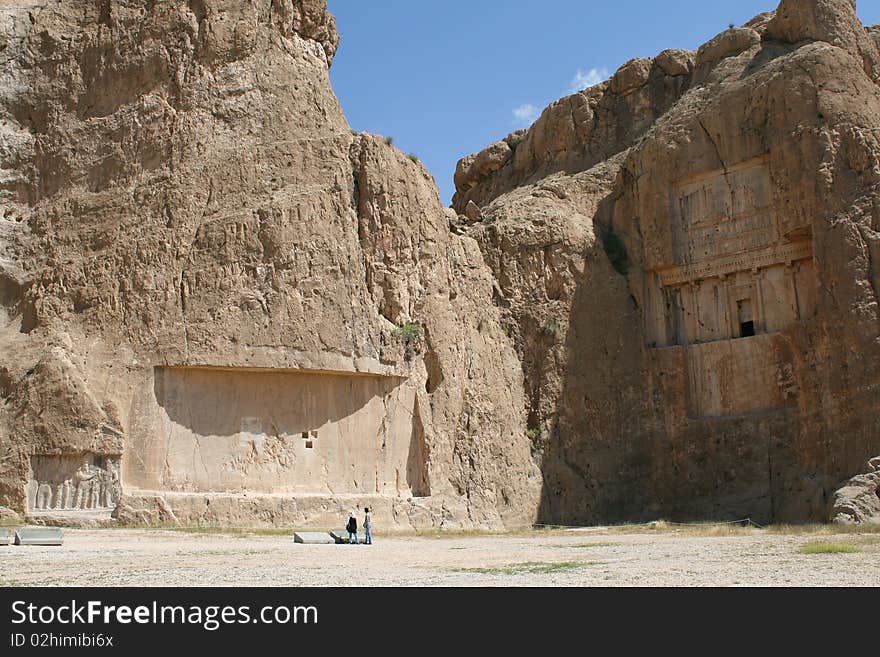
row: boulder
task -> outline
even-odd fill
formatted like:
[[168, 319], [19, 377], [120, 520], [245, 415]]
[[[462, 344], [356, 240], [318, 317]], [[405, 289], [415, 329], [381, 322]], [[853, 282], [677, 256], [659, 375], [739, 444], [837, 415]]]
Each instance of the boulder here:
[[880, 457], [875, 457], [868, 462], [868, 472], [854, 476], [848, 480], [835, 491], [829, 515], [830, 522], [842, 524], [880, 524]]
[[618, 94], [627, 94], [632, 92], [646, 84], [650, 74], [652, 60], [648, 58], [637, 58], [629, 61], [622, 66], [611, 78], [611, 92]]
[[767, 27], [766, 36], [772, 38], [792, 43], [808, 40], [822, 41], [849, 51], [854, 55], [862, 59], [865, 71], [875, 79], [880, 73], [880, 54], [877, 47], [861, 23], [856, 12], [856, 0], [782, 0], [772, 20]]
[[694, 66], [694, 54], [690, 51], [678, 49], [667, 49], [658, 54], [653, 63], [667, 75], [672, 76], [681, 76], [690, 74]]
[[761, 39], [759, 33], [750, 28], [732, 28], [721, 33], [700, 47], [696, 55], [696, 66], [711, 66], [725, 58], [738, 55], [760, 43]]

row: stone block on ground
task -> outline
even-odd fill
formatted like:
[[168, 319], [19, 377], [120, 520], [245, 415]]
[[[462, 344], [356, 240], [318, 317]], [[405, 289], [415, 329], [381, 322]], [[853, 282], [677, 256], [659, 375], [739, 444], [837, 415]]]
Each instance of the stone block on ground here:
[[63, 541], [63, 536], [62, 531], [58, 528], [51, 528], [47, 527], [35, 528], [30, 527], [17, 530], [15, 534], [15, 545], [49, 546], [62, 545]]
[[294, 532], [294, 542], [305, 544], [332, 544], [336, 542], [334, 538], [327, 532]]
[[[349, 543], [349, 535], [347, 530], [331, 530], [330, 535], [334, 539], [336, 543]], [[363, 539], [358, 535], [359, 542], [362, 542]]]
[[0, 546], [9, 545], [12, 541], [12, 532], [8, 529], [0, 528]]

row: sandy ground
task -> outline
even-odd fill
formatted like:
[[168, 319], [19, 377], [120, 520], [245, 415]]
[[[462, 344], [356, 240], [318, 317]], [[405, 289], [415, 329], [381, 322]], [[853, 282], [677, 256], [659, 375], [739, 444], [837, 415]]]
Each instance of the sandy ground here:
[[[648, 586], [880, 586], [880, 533], [780, 533], [755, 529], [684, 531], [631, 530], [610, 529], [544, 530], [500, 535], [376, 536], [374, 546], [295, 544], [289, 535], [202, 534], [163, 530], [111, 529], [65, 529], [62, 547], [0, 546], [0, 584], [11, 586], [246, 586]], [[803, 554], [802, 546], [819, 541], [856, 545], [855, 553]]]

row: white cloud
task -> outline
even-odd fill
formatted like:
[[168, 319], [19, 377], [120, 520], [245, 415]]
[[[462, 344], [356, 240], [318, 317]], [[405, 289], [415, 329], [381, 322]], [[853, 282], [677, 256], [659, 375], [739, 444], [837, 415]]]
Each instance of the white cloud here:
[[600, 83], [609, 78], [609, 71], [605, 68], [598, 68], [594, 67], [585, 72], [580, 69], [578, 69], [568, 88], [568, 93], [575, 93], [582, 90]]
[[518, 126], [524, 127], [529, 125], [535, 121], [539, 115], [539, 108], [532, 104], [524, 104], [517, 107], [512, 110], [514, 117], [514, 124]]
[[[607, 68], [592, 67], [587, 72], [579, 68], [565, 93], [570, 94], [575, 93], [598, 84], [608, 79], [609, 75]], [[517, 128], [528, 127], [541, 115], [541, 109], [535, 105], [530, 103], [526, 103], [512, 109], [514, 119], [512, 122]]]

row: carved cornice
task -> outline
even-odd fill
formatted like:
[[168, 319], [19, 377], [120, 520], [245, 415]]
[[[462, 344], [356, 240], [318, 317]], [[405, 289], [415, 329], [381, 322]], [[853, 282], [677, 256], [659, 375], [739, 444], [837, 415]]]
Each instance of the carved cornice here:
[[709, 278], [719, 277], [742, 271], [754, 270], [780, 264], [787, 264], [812, 257], [812, 244], [808, 241], [797, 242], [771, 246], [758, 250], [724, 256], [685, 265], [660, 268], [655, 271], [663, 287], [674, 286]]

